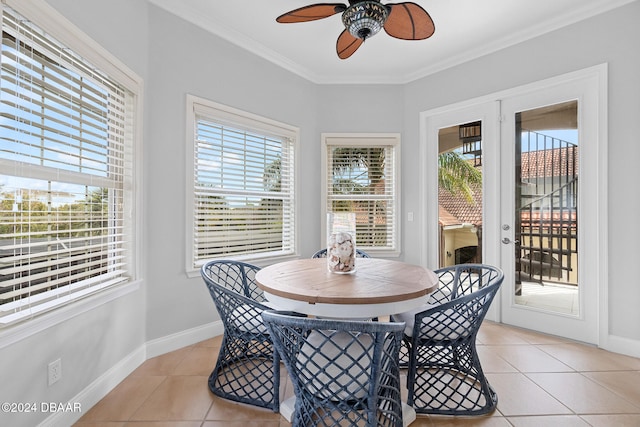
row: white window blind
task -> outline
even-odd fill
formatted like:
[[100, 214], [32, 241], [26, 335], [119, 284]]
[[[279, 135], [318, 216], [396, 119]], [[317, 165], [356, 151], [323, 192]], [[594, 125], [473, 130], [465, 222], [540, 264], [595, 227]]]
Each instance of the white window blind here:
[[115, 82], [9, 7], [3, 5], [0, 90], [0, 326], [22, 320], [111, 286], [128, 280], [131, 231], [124, 214], [126, 186], [130, 186], [131, 168], [130, 149], [132, 118], [129, 94]]
[[193, 250], [192, 268], [196, 268], [207, 260], [224, 257], [243, 258], [274, 257], [293, 253], [295, 240], [294, 213], [294, 149], [295, 135], [293, 131], [237, 111], [230, 113], [220, 106], [212, 108], [195, 105], [194, 175]]
[[323, 139], [325, 143], [325, 180], [326, 212], [356, 212], [356, 245], [364, 250], [394, 253], [398, 251], [399, 227], [398, 206], [399, 170], [399, 137], [376, 135], [365, 136], [325, 135]]

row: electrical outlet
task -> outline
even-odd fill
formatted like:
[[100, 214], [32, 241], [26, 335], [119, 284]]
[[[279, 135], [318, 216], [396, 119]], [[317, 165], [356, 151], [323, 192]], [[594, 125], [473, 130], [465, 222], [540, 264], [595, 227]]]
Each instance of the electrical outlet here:
[[58, 359], [48, 364], [48, 385], [50, 386], [58, 381], [62, 378], [62, 372], [61, 359]]

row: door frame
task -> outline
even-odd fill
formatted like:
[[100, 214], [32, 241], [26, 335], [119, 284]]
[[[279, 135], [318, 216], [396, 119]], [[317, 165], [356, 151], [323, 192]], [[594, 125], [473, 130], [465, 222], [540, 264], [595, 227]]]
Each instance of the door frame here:
[[[420, 158], [422, 163], [420, 184], [422, 188], [420, 204], [423, 211], [421, 226], [421, 244], [422, 261], [427, 267], [438, 268], [438, 196], [437, 173], [438, 133], [440, 128], [476, 120], [482, 120], [484, 161], [483, 187], [503, 190], [500, 184], [501, 148], [501, 123], [500, 100], [533, 93], [541, 89], [583, 81], [588, 82], [596, 87], [594, 98], [589, 100], [597, 105], [595, 139], [586, 150], [590, 151], [586, 158], [593, 185], [592, 219], [584, 223], [590, 226], [598, 244], [590, 248], [590, 256], [583, 259], [582, 264], [588, 260], [595, 264], [596, 302], [595, 322], [597, 326], [595, 336], [586, 340], [595, 344], [606, 342], [608, 330], [608, 201], [607, 192], [608, 178], [607, 81], [607, 63], [595, 66], [461, 102], [425, 111], [420, 113]], [[500, 227], [503, 211], [488, 214], [483, 212], [484, 262], [500, 266], [502, 246], [500, 240], [504, 234]], [[493, 303], [487, 319], [502, 322], [501, 303]], [[484, 206], [499, 206], [500, 194], [488, 194], [483, 191]], [[501, 290], [496, 301], [502, 302], [508, 292]], [[495, 143], [484, 144], [491, 136], [495, 136]], [[486, 244], [492, 240], [496, 244]]]

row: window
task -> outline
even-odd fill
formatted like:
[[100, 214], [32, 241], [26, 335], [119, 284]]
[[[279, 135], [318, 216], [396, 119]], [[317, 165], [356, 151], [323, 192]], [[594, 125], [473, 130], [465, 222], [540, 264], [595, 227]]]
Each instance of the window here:
[[400, 251], [399, 236], [399, 186], [400, 136], [396, 134], [323, 134], [323, 193], [326, 212], [350, 211], [356, 213], [356, 243], [358, 248], [383, 256], [398, 256]]
[[[116, 285], [128, 282], [133, 278], [133, 221], [125, 212], [132, 212], [132, 164], [134, 95], [130, 90], [81, 56], [11, 8], [3, 5], [0, 84], [0, 317], [0, 326], [13, 324]], [[98, 56], [94, 46], [85, 49]]]
[[187, 271], [194, 271], [208, 260], [219, 258], [250, 259], [280, 257], [295, 254], [294, 165], [294, 149], [298, 133], [296, 128], [195, 97], [188, 96], [187, 109], [189, 131], [188, 140], [189, 151], [187, 168], [190, 185], [188, 205], [191, 209], [187, 233], [188, 243]]

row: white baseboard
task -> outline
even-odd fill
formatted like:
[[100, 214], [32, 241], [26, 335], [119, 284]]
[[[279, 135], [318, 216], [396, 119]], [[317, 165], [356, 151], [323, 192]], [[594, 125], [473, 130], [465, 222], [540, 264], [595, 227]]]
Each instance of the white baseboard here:
[[633, 357], [640, 358], [640, 341], [618, 336], [612, 335], [608, 335], [606, 343], [601, 347], [605, 350], [626, 355]]
[[173, 351], [223, 334], [224, 328], [221, 321], [217, 321], [211, 323], [160, 338], [146, 342], [146, 357], [147, 359]]
[[98, 378], [73, 398], [68, 401], [73, 402], [78, 402], [83, 412], [55, 412], [42, 422], [37, 427], [59, 427], [72, 425], [86, 412], [103, 398], [116, 386], [144, 362], [149, 359], [199, 342], [222, 334], [224, 330], [221, 320], [147, 342], [142, 346], [131, 353]]

